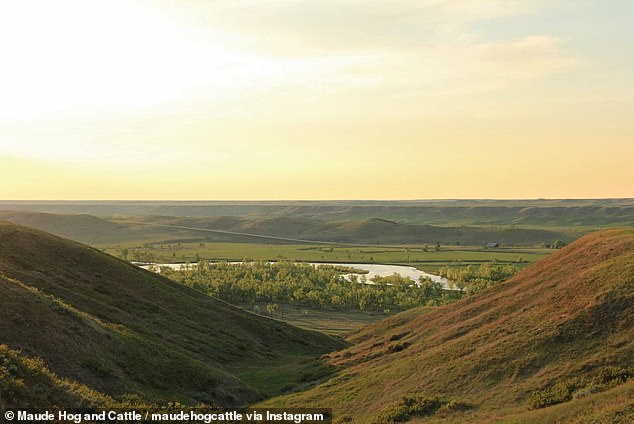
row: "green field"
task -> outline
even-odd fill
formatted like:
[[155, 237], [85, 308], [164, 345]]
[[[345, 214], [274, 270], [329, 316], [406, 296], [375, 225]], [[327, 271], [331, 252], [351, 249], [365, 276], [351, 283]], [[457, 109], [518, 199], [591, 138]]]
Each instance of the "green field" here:
[[481, 247], [457, 246], [440, 246], [438, 251], [434, 245], [383, 246], [352, 247], [297, 244], [228, 243], [208, 243], [146, 244], [130, 243], [100, 246], [106, 253], [121, 257], [124, 249], [127, 249], [127, 260], [144, 260], [161, 263], [195, 262], [201, 259], [212, 261], [266, 260], [271, 261], [281, 260], [322, 262], [396, 264], [409, 265], [430, 272], [438, 271], [438, 267], [475, 265], [488, 262], [511, 263], [524, 266], [542, 259], [551, 253], [553, 249], [537, 248], [501, 248], [485, 249]]

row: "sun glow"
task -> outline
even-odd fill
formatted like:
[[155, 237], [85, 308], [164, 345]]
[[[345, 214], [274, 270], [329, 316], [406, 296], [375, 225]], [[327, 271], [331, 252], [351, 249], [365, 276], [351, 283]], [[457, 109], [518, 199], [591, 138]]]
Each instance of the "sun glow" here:
[[0, 111], [0, 119], [29, 118], [70, 111], [107, 112], [120, 113], [135, 109], [153, 107], [195, 96], [203, 90], [217, 98], [234, 88], [248, 85], [256, 77], [266, 73], [268, 64], [264, 59], [228, 46], [222, 35], [210, 29], [197, 33], [156, 10], [137, 2], [127, 1], [89, 2], [81, 0], [63, 0], [58, 2], [28, 1], [4, 2], [0, 16], [0, 48], [3, 61], [0, 84], [3, 99]]
[[[356, 0], [279, 2], [127, 0], [95, 1], [76, 0], [0, 2], [0, 163], [0, 198], [187, 198], [216, 199], [316, 198], [578, 197], [631, 196], [634, 124], [630, 117], [634, 102], [632, 32], [625, 3], [608, 2], [611, 6], [588, 2], [514, 0], [432, 1], [361, 2]], [[587, 174], [588, 167], [601, 167], [601, 173]], [[80, 179], [83, 185], [66, 184]]]

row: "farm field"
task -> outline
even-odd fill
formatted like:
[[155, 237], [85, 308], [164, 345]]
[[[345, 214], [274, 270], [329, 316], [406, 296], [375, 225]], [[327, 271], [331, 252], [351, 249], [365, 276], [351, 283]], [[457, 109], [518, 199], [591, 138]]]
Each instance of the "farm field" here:
[[441, 245], [437, 251], [435, 245], [379, 246], [339, 246], [292, 244], [234, 243], [149, 243], [141, 244], [132, 242], [115, 245], [96, 246], [105, 252], [126, 259], [161, 263], [196, 262], [202, 259], [210, 261], [239, 261], [246, 260], [287, 261], [400, 264], [413, 266], [424, 271], [431, 272], [437, 271], [441, 267], [461, 267], [469, 265], [477, 265], [488, 262], [511, 263], [524, 267], [549, 255], [554, 249], [538, 248], [498, 248], [486, 249], [479, 246], [453, 246]]

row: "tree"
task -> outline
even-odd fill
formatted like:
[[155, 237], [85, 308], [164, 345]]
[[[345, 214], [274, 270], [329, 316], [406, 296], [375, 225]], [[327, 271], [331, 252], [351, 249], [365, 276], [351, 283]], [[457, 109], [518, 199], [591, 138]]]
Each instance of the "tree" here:
[[555, 249], [559, 249], [565, 246], [566, 245], [563, 241], [559, 240], [557, 240], [553, 243], [552, 247]]
[[266, 307], [269, 314], [271, 317], [278, 309], [278, 304], [274, 303], [268, 303]]

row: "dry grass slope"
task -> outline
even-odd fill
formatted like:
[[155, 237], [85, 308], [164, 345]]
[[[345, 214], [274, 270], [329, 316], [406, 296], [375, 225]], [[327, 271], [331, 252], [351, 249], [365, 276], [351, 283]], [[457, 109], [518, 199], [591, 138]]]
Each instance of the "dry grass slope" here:
[[[571, 245], [526, 269], [511, 279], [475, 296], [432, 312], [411, 310], [367, 327], [348, 339], [354, 345], [330, 355], [330, 362], [340, 370], [333, 379], [309, 391], [271, 400], [268, 405], [332, 406], [336, 416], [349, 416], [356, 422], [369, 422], [405, 396], [428, 395], [465, 402], [473, 408], [441, 416], [434, 415], [418, 419], [463, 422], [492, 422], [498, 420], [513, 422], [564, 422], [577, 419], [589, 399], [595, 399], [593, 412], [603, 423], [632, 413], [632, 381], [611, 389], [614, 384], [603, 387], [611, 390], [587, 393], [587, 398], [576, 392], [572, 400], [552, 407], [531, 411], [530, 400], [536, 393], [572, 379], [590, 381], [608, 367], [626, 370], [634, 364], [634, 228], [602, 231], [585, 236]], [[553, 410], [561, 412], [548, 415]]]

